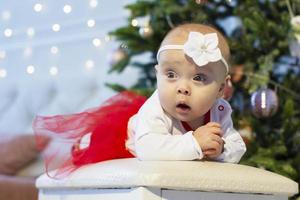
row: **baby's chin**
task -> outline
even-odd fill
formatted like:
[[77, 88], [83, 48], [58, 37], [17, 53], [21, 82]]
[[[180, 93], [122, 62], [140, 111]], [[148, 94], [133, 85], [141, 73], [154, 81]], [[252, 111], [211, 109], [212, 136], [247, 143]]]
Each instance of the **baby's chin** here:
[[180, 114], [176, 112], [172, 113], [169, 113], [169, 115], [176, 119], [180, 121], [187, 122], [195, 121], [196, 120], [200, 118], [198, 117], [193, 116], [190, 114]]

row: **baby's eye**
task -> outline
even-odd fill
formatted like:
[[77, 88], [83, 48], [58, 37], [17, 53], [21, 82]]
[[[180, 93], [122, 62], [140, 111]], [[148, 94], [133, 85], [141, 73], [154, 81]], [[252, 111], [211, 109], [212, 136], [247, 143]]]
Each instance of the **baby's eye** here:
[[199, 82], [205, 82], [207, 79], [206, 75], [203, 74], [199, 74], [197, 75], [192, 79]]
[[172, 71], [168, 71], [166, 74], [167, 78], [171, 79], [176, 78], [176, 73]]

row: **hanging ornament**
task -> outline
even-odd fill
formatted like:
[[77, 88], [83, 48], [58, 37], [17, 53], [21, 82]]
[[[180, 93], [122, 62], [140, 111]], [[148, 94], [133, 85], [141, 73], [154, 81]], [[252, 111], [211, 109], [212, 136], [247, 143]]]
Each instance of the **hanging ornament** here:
[[140, 37], [147, 38], [153, 35], [153, 30], [151, 26], [149, 25], [148, 25], [144, 27], [140, 27], [139, 30], [139, 34], [142, 36]]
[[259, 89], [258, 91], [254, 92], [251, 96], [251, 108], [252, 112], [256, 117], [261, 118], [270, 117], [274, 115], [278, 109], [278, 99], [277, 95], [273, 90], [269, 89]]
[[114, 50], [110, 56], [109, 62], [110, 66], [113, 66], [120, 62], [122, 60], [126, 58], [127, 57], [127, 53], [126, 49], [122, 46], [118, 48], [119, 49]]
[[147, 38], [153, 35], [153, 30], [150, 24], [150, 15], [145, 15], [147, 16], [138, 17], [134, 20], [136, 20], [136, 26], [140, 27], [139, 28], [139, 33], [141, 37], [146, 38]]

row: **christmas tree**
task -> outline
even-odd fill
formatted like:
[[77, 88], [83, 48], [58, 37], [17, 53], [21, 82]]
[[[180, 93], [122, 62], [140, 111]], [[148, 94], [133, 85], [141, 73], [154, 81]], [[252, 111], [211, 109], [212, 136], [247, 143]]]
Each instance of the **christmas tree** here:
[[[107, 85], [118, 91], [126, 89], [134, 90], [149, 95], [155, 89], [155, 75], [153, 67], [156, 63], [156, 52], [164, 36], [174, 26], [188, 22], [208, 24], [214, 26], [226, 36], [230, 45], [232, 57], [231, 64], [231, 72], [233, 87], [228, 86], [226, 92], [228, 97], [232, 96], [230, 102], [233, 108], [233, 119], [235, 128], [239, 130], [246, 142], [248, 150], [241, 163], [266, 169], [286, 176], [300, 183], [300, 58], [300, 18], [295, 15], [300, 13], [300, 0], [287, 1], [279, 0], [262, 0], [258, 1], [248, 0], [208, 0], [204, 1], [196, 0], [141, 0], [127, 6], [131, 13], [127, 25], [112, 32], [115, 38], [122, 44], [116, 53], [120, 55], [111, 68], [111, 72], [121, 73], [127, 67], [138, 67], [142, 71], [139, 80], [131, 89], [111, 83]], [[145, 53], [151, 57], [137, 62], [134, 57]]]

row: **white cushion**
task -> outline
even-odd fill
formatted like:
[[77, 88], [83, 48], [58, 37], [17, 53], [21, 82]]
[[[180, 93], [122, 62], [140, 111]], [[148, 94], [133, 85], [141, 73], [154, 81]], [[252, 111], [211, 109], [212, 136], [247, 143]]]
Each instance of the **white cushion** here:
[[258, 193], [290, 196], [294, 194], [298, 193], [298, 184], [295, 182], [285, 177], [265, 170], [243, 165], [234, 164], [203, 161], [140, 161], [134, 158], [132, 159], [124, 159], [112, 160], [84, 166], [63, 179], [58, 180], [52, 179], [45, 175], [38, 178], [36, 184], [38, 188], [128, 188], [142, 186], [162, 188], [185, 190], [212, 191], [256, 194]]

